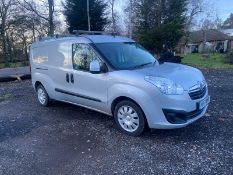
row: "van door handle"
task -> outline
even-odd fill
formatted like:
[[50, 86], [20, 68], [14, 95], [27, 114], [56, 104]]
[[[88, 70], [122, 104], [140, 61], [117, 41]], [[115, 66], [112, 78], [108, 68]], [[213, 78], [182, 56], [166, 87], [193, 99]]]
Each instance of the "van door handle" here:
[[69, 75], [70, 74], [66, 73], [66, 80], [69, 84]]
[[71, 83], [74, 83], [74, 78], [73, 74], [70, 74]]

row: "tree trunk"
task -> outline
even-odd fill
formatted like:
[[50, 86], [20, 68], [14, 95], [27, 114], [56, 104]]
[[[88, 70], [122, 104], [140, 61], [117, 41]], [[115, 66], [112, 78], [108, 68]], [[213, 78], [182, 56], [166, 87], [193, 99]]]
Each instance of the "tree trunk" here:
[[54, 10], [54, 0], [48, 0], [49, 10], [49, 28], [48, 35], [54, 35], [54, 22], [53, 18]]
[[34, 38], [36, 38], [35, 35], [35, 22], [33, 17], [32, 30], [33, 37], [33, 41], [34, 43], [36, 39]]
[[1, 35], [2, 35], [3, 51], [3, 58], [5, 62], [5, 64], [8, 64], [7, 53], [7, 47], [5, 34], [3, 31]]
[[12, 51], [12, 44], [8, 34], [7, 33], [6, 40], [7, 44], [8, 48], [7, 46], [7, 51], [10, 63], [11, 62], [13, 62]]
[[89, 5], [89, 0], [87, 0], [87, 14], [88, 20], [87, 18], [88, 22], [88, 31], [91, 31], [90, 22], [90, 5], [89, 7], [90, 3]]
[[27, 50], [27, 45], [26, 38], [23, 34], [23, 50], [24, 54], [23, 52], [24, 58], [23, 62], [24, 60], [26, 64], [26, 60], [27, 62], [29, 60]]
[[5, 34], [5, 30], [6, 16], [5, 14], [2, 14], [2, 18], [1, 31], [1, 35], [3, 47], [3, 58], [5, 62], [5, 64], [8, 64], [7, 55], [7, 43]]
[[16, 51], [14, 43], [13, 33], [10, 38], [11, 46], [12, 55], [13, 61], [16, 59], [16, 54], [15, 49]]
[[112, 32], [115, 33], [116, 31], [116, 23], [114, 11], [115, 0], [112, 0], [111, 5], [112, 21]]

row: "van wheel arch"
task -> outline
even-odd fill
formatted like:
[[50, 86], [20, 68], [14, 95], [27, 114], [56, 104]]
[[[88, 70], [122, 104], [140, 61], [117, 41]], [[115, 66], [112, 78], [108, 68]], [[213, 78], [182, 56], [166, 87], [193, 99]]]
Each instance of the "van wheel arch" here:
[[111, 111], [113, 115], [114, 111], [114, 110], [117, 104], [122, 101], [127, 100], [134, 102], [136, 104], [140, 107], [141, 109], [140, 105], [137, 104], [139, 103], [136, 102], [132, 99], [128, 97], [124, 96], [119, 96], [121, 97], [116, 97], [118, 98], [114, 99], [111, 105]]
[[146, 127], [149, 128], [146, 116], [143, 110], [139, 104], [137, 102], [130, 98], [125, 96], [119, 96], [121, 97], [116, 97], [118, 98], [114, 99], [111, 105], [111, 109], [112, 115], [114, 115], [114, 111], [117, 104], [122, 101], [128, 100], [134, 103], [140, 108], [143, 113], [146, 123]]
[[36, 81], [35, 84], [35, 89], [36, 91], [39, 85], [40, 87], [40, 85], [44, 87], [42, 83], [38, 81]]
[[36, 81], [35, 84], [35, 90], [37, 93], [38, 87], [42, 87], [46, 93], [48, 97], [48, 104], [44, 106], [48, 106], [55, 101], [53, 98], [51, 98], [47, 91], [45, 87], [40, 81]]

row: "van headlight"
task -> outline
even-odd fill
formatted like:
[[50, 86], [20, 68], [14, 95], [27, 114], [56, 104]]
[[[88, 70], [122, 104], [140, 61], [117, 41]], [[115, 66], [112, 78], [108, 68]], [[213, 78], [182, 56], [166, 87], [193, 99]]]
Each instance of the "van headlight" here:
[[171, 80], [166, 78], [161, 77], [149, 76], [145, 76], [145, 80], [148, 82], [149, 82], [154, 85], [163, 93], [169, 95], [179, 95], [183, 94], [184, 90], [182, 86], [178, 84], [177, 84]]

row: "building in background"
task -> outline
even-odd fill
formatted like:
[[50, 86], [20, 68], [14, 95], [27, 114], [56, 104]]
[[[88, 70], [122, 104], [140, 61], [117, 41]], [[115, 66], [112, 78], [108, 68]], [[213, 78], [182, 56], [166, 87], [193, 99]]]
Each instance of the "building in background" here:
[[222, 30], [223, 33], [229, 36], [229, 49], [232, 50], [233, 50], [233, 28], [229, 29], [226, 29]]
[[205, 53], [216, 52], [225, 53], [232, 49], [233, 49], [233, 37], [224, 33], [221, 31], [215, 29], [212, 29], [208, 30], [202, 30], [191, 32], [188, 38], [182, 38], [182, 39], [176, 48], [176, 52], [179, 53], [183, 54], [192, 53]]

